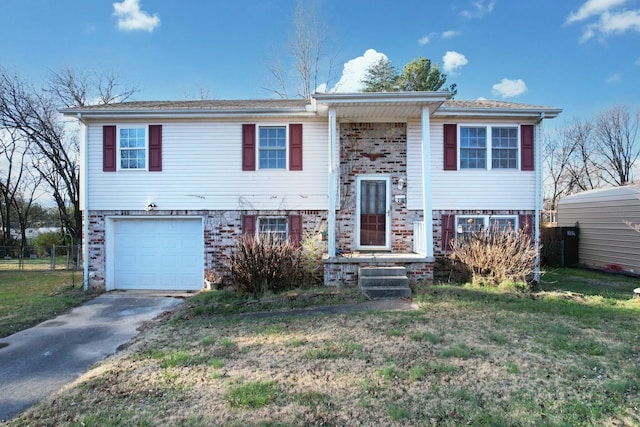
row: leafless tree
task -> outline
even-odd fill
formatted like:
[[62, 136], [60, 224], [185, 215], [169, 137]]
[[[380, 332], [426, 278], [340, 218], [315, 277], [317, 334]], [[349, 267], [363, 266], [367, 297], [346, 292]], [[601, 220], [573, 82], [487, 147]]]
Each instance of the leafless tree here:
[[79, 144], [77, 130], [71, 130], [63, 121], [57, 108], [127, 100], [137, 90], [121, 87], [116, 74], [101, 75], [83, 74], [68, 68], [59, 73], [53, 73], [49, 86], [44, 90], [36, 90], [34, 86], [24, 81], [18, 74], [0, 67], [0, 126], [16, 132], [29, 143], [31, 165], [38, 173], [43, 182], [48, 185], [59, 212], [63, 227], [68, 234], [77, 242], [82, 238], [82, 220], [79, 202], [79, 167], [78, 162]]
[[571, 186], [571, 180], [567, 178], [569, 175], [568, 168], [576, 147], [570, 139], [562, 137], [552, 137], [547, 134], [543, 148], [543, 153], [545, 173], [544, 175], [546, 191], [546, 208], [550, 210], [557, 210], [557, 204], [560, 198], [569, 193]]
[[619, 105], [599, 113], [596, 120], [594, 139], [599, 159], [598, 167], [604, 180], [614, 186], [623, 186], [632, 182], [632, 169], [640, 154], [640, 141], [638, 141], [638, 126], [640, 122], [640, 110], [634, 116], [630, 112], [629, 107], [625, 105]]
[[51, 94], [56, 103], [63, 107], [109, 104], [116, 102], [123, 102], [131, 98], [137, 91], [136, 87], [124, 86], [121, 82], [121, 76], [115, 71], [104, 73], [78, 71], [68, 66], [57, 72], [51, 70], [51, 77], [48, 86], [45, 91]]
[[593, 125], [587, 120], [576, 119], [573, 123], [564, 130], [562, 138], [566, 140], [565, 144], [572, 148], [572, 155], [568, 157], [567, 172], [567, 193], [572, 194], [580, 191], [584, 191], [599, 188], [602, 182], [599, 169], [596, 163], [594, 162], [595, 158], [593, 154], [596, 148], [593, 139]]
[[295, 69], [295, 88], [296, 96], [305, 99], [309, 99], [321, 82], [320, 81], [322, 70], [326, 69], [326, 79], [323, 83], [329, 83], [333, 78], [333, 58], [326, 58], [325, 50], [327, 41], [326, 29], [320, 18], [320, 12], [317, 1], [313, 0], [305, 5], [304, 0], [298, 0], [294, 13], [293, 22], [293, 30], [289, 40], [288, 51], [290, 62], [285, 63], [278, 57], [271, 63], [266, 66], [275, 82], [274, 86], [266, 89], [282, 98], [289, 98], [289, 74], [285, 71], [289, 68]]

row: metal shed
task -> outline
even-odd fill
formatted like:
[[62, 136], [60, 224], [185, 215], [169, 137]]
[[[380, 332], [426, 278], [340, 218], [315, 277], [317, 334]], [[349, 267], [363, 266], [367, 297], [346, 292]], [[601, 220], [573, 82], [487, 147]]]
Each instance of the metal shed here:
[[579, 263], [584, 266], [617, 271], [622, 271], [636, 274], [640, 273], [640, 233], [630, 228], [624, 221], [640, 224], [640, 185], [631, 185], [629, 186], [592, 190], [565, 197], [559, 201], [557, 219], [558, 226], [578, 226], [580, 230], [579, 251]]

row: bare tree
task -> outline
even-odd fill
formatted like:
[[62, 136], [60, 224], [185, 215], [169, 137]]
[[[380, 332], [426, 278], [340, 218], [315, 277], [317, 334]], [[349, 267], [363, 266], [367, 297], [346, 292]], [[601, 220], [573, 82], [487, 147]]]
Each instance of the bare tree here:
[[113, 71], [102, 74], [95, 72], [87, 72], [79, 71], [67, 66], [59, 72], [52, 71], [48, 86], [45, 91], [50, 93], [55, 101], [63, 107], [109, 104], [116, 102], [123, 102], [131, 98], [137, 91], [136, 87], [124, 86], [121, 82], [121, 77], [117, 72]]
[[17, 133], [29, 143], [32, 166], [49, 188], [57, 206], [64, 230], [76, 241], [80, 241], [82, 234], [82, 219], [79, 204], [79, 167], [78, 162], [79, 144], [77, 132], [66, 127], [58, 111], [59, 107], [123, 101], [129, 98], [137, 90], [126, 88], [122, 88], [115, 73], [104, 75], [81, 74], [67, 68], [60, 73], [53, 73], [51, 81], [46, 90], [37, 90], [31, 85], [22, 80], [19, 75], [0, 67], [0, 125]]
[[577, 119], [569, 127], [564, 130], [562, 137], [566, 140], [565, 144], [572, 148], [572, 155], [568, 157], [567, 172], [567, 194], [599, 188], [602, 182], [599, 169], [597, 165], [594, 161], [595, 158], [593, 154], [595, 149], [593, 138], [593, 127], [590, 121]]
[[638, 126], [640, 122], [640, 111], [632, 116], [627, 105], [619, 105], [599, 113], [596, 120], [595, 133], [595, 142], [599, 159], [598, 167], [604, 180], [608, 183], [615, 186], [623, 186], [629, 184], [632, 180], [632, 169], [640, 154], [640, 144], [638, 140]]
[[[327, 68], [325, 83], [329, 83], [333, 78], [333, 58], [325, 59], [326, 29], [320, 18], [320, 13], [317, 1], [313, 0], [306, 8], [304, 0], [298, 0], [293, 19], [294, 24], [293, 31], [290, 37], [288, 48], [291, 63], [290, 67], [295, 70], [295, 88], [296, 96], [308, 100], [320, 84], [320, 76], [323, 68]], [[290, 76], [286, 73], [287, 65], [282, 62], [280, 58], [276, 58], [267, 68], [275, 82], [274, 88], [265, 88], [281, 98], [289, 98], [289, 80]]]
[[544, 142], [543, 153], [545, 173], [546, 198], [546, 208], [550, 210], [556, 210], [559, 199], [570, 192], [571, 186], [571, 180], [567, 178], [569, 174], [568, 168], [576, 147], [569, 138], [558, 137], [554, 138], [547, 135]]

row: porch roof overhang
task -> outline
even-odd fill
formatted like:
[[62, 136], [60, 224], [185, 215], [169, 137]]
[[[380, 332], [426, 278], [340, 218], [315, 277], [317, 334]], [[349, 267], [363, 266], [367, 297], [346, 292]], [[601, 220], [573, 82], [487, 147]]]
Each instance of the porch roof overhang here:
[[399, 92], [377, 93], [336, 93], [324, 94], [320, 93], [314, 94], [319, 115], [327, 112], [323, 110], [334, 109], [339, 120], [346, 121], [354, 120], [361, 121], [405, 121], [410, 118], [420, 118], [425, 107], [429, 109], [429, 114], [433, 114], [447, 100], [452, 96], [452, 92], [442, 91], [436, 92]]

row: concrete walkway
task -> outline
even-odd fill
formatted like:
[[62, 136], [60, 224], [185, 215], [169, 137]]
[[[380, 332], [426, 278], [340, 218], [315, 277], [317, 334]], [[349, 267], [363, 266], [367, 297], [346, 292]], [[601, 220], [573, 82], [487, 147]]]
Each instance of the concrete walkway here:
[[65, 314], [13, 335], [0, 339], [0, 422], [7, 421], [36, 402], [45, 398], [62, 387], [72, 382], [88, 370], [91, 366], [116, 352], [118, 348], [136, 336], [142, 323], [153, 319], [164, 312], [171, 310], [182, 302], [179, 294], [134, 291], [106, 293]]

